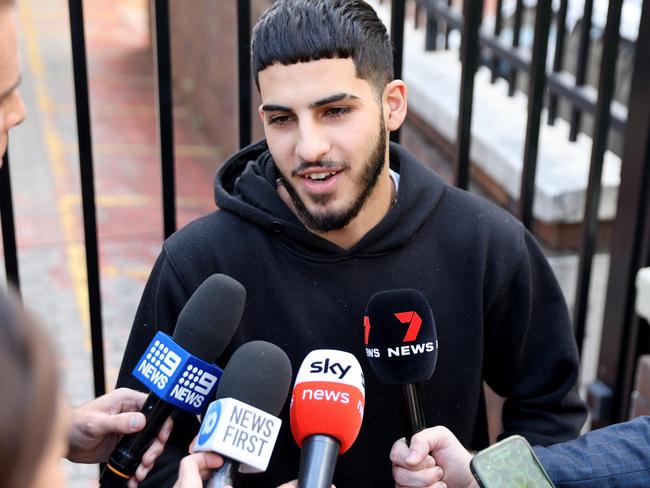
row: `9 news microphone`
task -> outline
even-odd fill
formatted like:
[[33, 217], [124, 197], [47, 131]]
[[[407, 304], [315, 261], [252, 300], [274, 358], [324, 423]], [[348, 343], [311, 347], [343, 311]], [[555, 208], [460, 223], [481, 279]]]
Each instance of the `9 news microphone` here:
[[426, 298], [420, 291], [413, 289], [397, 289], [376, 293], [370, 299], [367, 305], [364, 320], [364, 342], [368, 359], [372, 368], [382, 382], [393, 385], [401, 385], [404, 413], [408, 420], [410, 430], [407, 434], [407, 440], [414, 434], [426, 428], [424, 414], [417, 392], [416, 384], [430, 379], [433, 374], [437, 360], [438, 344], [436, 328], [431, 308]]
[[205, 415], [193, 451], [206, 451], [220, 453], [224, 458], [224, 465], [213, 474], [207, 485], [208, 488], [221, 488], [227, 485], [234, 485], [233, 481], [238, 470], [245, 472], [261, 472], [266, 470], [281, 426], [281, 420], [277, 418], [286, 400], [290, 386], [292, 374], [291, 363], [284, 351], [277, 346], [264, 341], [255, 341], [244, 344], [236, 350], [226, 366], [217, 391], [217, 400], [210, 405]]
[[304, 360], [298, 372], [291, 400], [290, 417], [291, 430], [298, 445], [302, 448], [298, 484], [299, 488], [330, 488], [338, 455], [346, 452], [354, 442], [360, 430], [365, 406], [365, 390], [363, 373], [360, 364], [352, 354], [337, 350], [324, 350], [311, 351]]
[[114, 450], [100, 479], [100, 487], [124, 487], [141, 461], [142, 456], [157, 435], [164, 422], [175, 409], [196, 414], [201, 413], [214, 393], [222, 371], [212, 364], [222, 353], [232, 338], [242, 316], [247, 292], [240, 283], [226, 275], [216, 274], [206, 279], [191, 296], [179, 314], [173, 338], [160, 332], [156, 334], [132, 373], [139, 380], [151, 391], [141, 411], [147, 417], [144, 430], [123, 437]]

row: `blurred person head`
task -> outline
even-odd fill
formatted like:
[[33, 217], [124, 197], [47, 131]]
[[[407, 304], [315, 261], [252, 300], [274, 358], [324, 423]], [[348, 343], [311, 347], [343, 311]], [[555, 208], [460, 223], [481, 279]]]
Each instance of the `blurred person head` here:
[[18, 90], [21, 79], [21, 73], [18, 50], [17, 27], [14, 10], [15, 0], [0, 0], [0, 168], [2, 164], [1, 156], [6, 152], [8, 137], [8, 131], [23, 121], [26, 115], [26, 109]]
[[[20, 305], [13, 293], [8, 293], [0, 289], [0, 382], [2, 386], [2, 400], [0, 404], [0, 486], [8, 488], [28, 487], [33, 488], [62, 487], [65, 479], [58, 465], [67, 448], [67, 413], [58, 394], [58, 379], [54, 351], [46, 335], [36, 324], [34, 320]], [[6, 150], [9, 130], [23, 121], [26, 115], [26, 109], [18, 90], [21, 79], [15, 11], [15, 0], [0, 0], [0, 167]]]
[[58, 488], [64, 486], [65, 480], [59, 460], [65, 455], [67, 448], [67, 411], [58, 392], [58, 377], [54, 351], [47, 335], [21, 306], [13, 293], [8, 294], [0, 288], [0, 378], [2, 389], [2, 399], [0, 403], [0, 486], [7, 488]]

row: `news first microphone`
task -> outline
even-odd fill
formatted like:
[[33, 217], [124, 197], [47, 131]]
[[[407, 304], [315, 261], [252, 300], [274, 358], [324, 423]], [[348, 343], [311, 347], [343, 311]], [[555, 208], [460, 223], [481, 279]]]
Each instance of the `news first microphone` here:
[[220, 453], [224, 458], [224, 465], [214, 473], [206, 486], [210, 488], [221, 488], [227, 485], [233, 486], [237, 472], [261, 472], [266, 470], [281, 426], [281, 420], [277, 418], [287, 398], [291, 382], [292, 372], [291, 363], [284, 351], [277, 346], [265, 341], [254, 341], [245, 344], [237, 349], [229, 361], [221, 378], [217, 393], [217, 400], [211, 403], [204, 417], [194, 448], [195, 452], [205, 451]]
[[123, 437], [113, 451], [100, 479], [100, 487], [125, 487], [128, 479], [134, 475], [144, 453], [156, 437], [163, 423], [175, 409], [196, 414], [202, 413], [208, 401], [214, 395], [222, 370], [212, 364], [223, 352], [234, 334], [242, 315], [247, 292], [240, 283], [226, 275], [216, 274], [206, 279], [191, 296], [181, 311], [172, 338], [160, 332], [156, 334], [133, 371], [133, 375], [151, 391], [141, 411], [147, 417], [144, 430]]
[[410, 430], [407, 434], [407, 440], [414, 434], [426, 428], [424, 413], [419, 399], [416, 385], [430, 379], [436, 366], [438, 351], [437, 333], [431, 308], [426, 298], [420, 291], [413, 289], [396, 289], [376, 293], [369, 299], [364, 318], [364, 342], [368, 359], [373, 370], [382, 382], [393, 385], [401, 385], [403, 408]]
[[298, 483], [299, 488], [330, 488], [333, 477], [338, 455], [346, 452], [356, 440], [361, 427], [365, 402], [365, 389], [363, 373], [360, 364], [352, 354], [343, 351], [322, 349], [310, 352], [303, 361], [298, 373], [292, 395], [290, 414], [291, 429], [295, 440], [302, 449]]

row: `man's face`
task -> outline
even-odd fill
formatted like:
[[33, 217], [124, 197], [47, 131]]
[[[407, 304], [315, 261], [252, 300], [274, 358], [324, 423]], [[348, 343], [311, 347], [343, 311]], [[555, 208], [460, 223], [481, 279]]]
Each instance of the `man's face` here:
[[22, 99], [17, 89], [21, 76], [18, 51], [16, 23], [13, 9], [6, 7], [0, 7], [0, 166], [2, 165], [1, 156], [5, 153], [7, 145], [7, 131], [22, 122], [26, 115], [26, 110]]
[[342, 228], [371, 205], [375, 189], [382, 173], [387, 182], [386, 134], [382, 105], [374, 88], [368, 82], [357, 77], [354, 63], [350, 58], [340, 59], [325, 59], [285, 66], [277, 63], [259, 72], [259, 80], [262, 103], [260, 110], [270, 151], [281, 175], [285, 187], [300, 218], [312, 230], [325, 232]]

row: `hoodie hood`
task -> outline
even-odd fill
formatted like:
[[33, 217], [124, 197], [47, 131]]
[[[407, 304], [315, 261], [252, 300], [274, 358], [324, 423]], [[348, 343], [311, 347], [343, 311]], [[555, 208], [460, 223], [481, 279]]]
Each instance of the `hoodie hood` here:
[[396, 202], [386, 216], [358, 242], [349, 249], [343, 249], [308, 230], [279, 196], [276, 188], [277, 170], [265, 140], [247, 146], [227, 159], [217, 173], [214, 185], [216, 203], [220, 209], [233, 213], [241, 218], [278, 235], [290, 246], [300, 252], [324, 258], [385, 254], [404, 246], [414, 238], [427, 218], [434, 210], [446, 186], [443, 180], [432, 171], [424, 166], [398, 144], [390, 143], [390, 167], [401, 175]]

